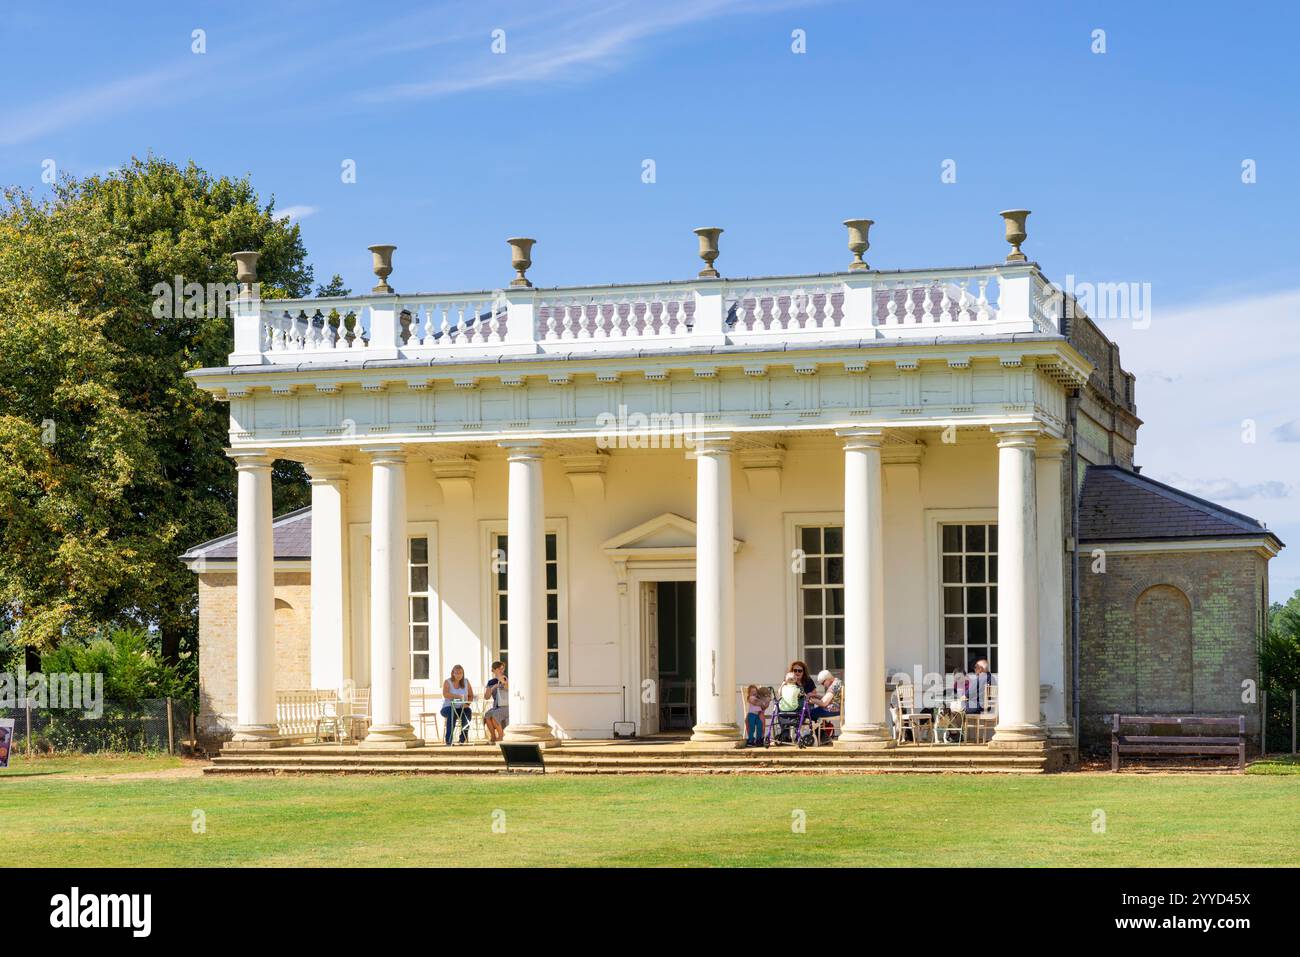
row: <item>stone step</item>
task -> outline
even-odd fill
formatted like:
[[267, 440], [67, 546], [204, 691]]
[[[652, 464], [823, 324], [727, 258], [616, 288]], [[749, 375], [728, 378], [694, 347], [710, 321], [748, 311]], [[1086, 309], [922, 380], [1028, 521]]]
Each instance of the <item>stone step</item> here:
[[[813, 768], [786, 765], [745, 767], [704, 765], [696, 766], [649, 766], [630, 764], [611, 765], [607, 764], [577, 765], [548, 769], [548, 773], [569, 774], [681, 774], [685, 775], [798, 774], [834, 773], [853, 774], [891, 773], [1040, 774], [1046, 771], [1041, 767], [1003, 767], [987, 766], [958, 768], [916, 765], [908, 767], [886, 764], [856, 762], [852, 764]], [[347, 775], [351, 774], [464, 775], [506, 774], [504, 767], [478, 767], [470, 765], [415, 766], [403, 765], [322, 764], [318, 765], [214, 765], [205, 769], [205, 774], [221, 776], [242, 775]], [[519, 774], [535, 773], [520, 770]]]
[[[649, 760], [629, 756], [611, 760], [606, 756], [567, 755], [547, 757], [547, 771], [562, 773], [726, 773], [830, 772], [841, 773], [870, 772], [1043, 773], [1050, 769], [1045, 757], [1006, 756], [944, 759], [924, 755], [856, 756], [831, 756], [815, 761], [756, 755], [747, 760], [712, 760], [709, 756], [683, 753]], [[492, 774], [506, 771], [503, 762], [488, 755], [455, 757], [402, 753], [351, 755], [325, 755], [266, 752], [244, 752], [216, 757], [208, 773], [333, 773]]]
[[[1019, 761], [1041, 762], [1045, 756], [1040, 753], [978, 751], [971, 749], [941, 749], [895, 750], [887, 752], [846, 752], [832, 748], [804, 749], [788, 748], [760, 750], [702, 751], [679, 749], [589, 749], [566, 747], [544, 751], [546, 762], [594, 759], [604, 761], [706, 761], [744, 764], [766, 760], [797, 761], [811, 763], [868, 760], [902, 761], [915, 760], [969, 763]], [[221, 759], [251, 758], [273, 760], [307, 757], [343, 762], [376, 758], [412, 761], [440, 760], [445, 761], [503, 760], [496, 750], [417, 749], [385, 751], [295, 748], [222, 752]]]
[[[652, 767], [687, 765], [703, 765], [725, 767], [753, 767], [771, 765], [814, 768], [835, 765], [884, 765], [900, 767], [923, 765], [942, 767], [1016, 766], [1036, 767], [1048, 762], [1042, 755], [1003, 755], [975, 757], [960, 755], [893, 754], [886, 757], [847, 757], [843, 754], [829, 754], [811, 758], [794, 755], [769, 755], [757, 754], [742, 758], [720, 757], [716, 755], [682, 753], [678, 754], [646, 755], [546, 754], [546, 766], [563, 767], [579, 765], [634, 765]], [[408, 753], [349, 755], [244, 752], [219, 755], [214, 761], [218, 765], [341, 765], [380, 763], [405, 766], [448, 765], [482, 767], [504, 767], [504, 762], [496, 755], [457, 755]]]

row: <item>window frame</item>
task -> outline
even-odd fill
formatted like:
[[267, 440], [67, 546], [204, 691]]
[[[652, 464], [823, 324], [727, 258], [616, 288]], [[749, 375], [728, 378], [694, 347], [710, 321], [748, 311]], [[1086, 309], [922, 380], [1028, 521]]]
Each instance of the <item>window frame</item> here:
[[[437, 541], [436, 523], [408, 523], [407, 531], [406, 568], [407, 625], [408, 631], [407, 649], [412, 684], [421, 684], [432, 688], [435, 683], [440, 687], [442, 668], [442, 652], [439, 623], [440, 619], [440, 598], [437, 586]], [[428, 621], [423, 623], [413, 622], [412, 603], [418, 596], [411, 587], [411, 542], [419, 538], [427, 539], [428, 546], [425, 566], [428, 570], [428, 580], [424, 596], [428, 604]], [[428, 644], [426, 654], [429, 660], [429, 677], [424, 679], [415, 678], [414, 661], [417, 652], [414, 647], [414, 630], [417, 624], [426, 624], [428, 628]]]
[[[807, 571], [791, 573], [796, 579], [799, 628], [796, 647], [798, 659], [806, 661], [812, 673], [825, 669], [842, 676], [844, 670], [842, 661], [845, 647], [844, 614], [845, 585], [843, 571], [844, 524], [828, 523], [810, 524], [804, 523], [797, 526], [798, 545], [803, 559], [814, 558], [822, 562], [821, 581], [809, 584], [805, 577]], [[819, 552], [803, 551], [803, 537], [805, 532], [814, 529], [819, 531]], [[810, 646], [807, 641], [807, 626], [810, 619], [821, 622], [821, 643]], [[841, 549], [837, 552], [826, 551], [826, 532], [831, 529], [839, 530]], [[840, 615], [828, 613], [826, 602], [829, 591], [840, 591]], [[807, 606], [807, 595], [815, 591], [821, 595], [822, 607], [821, 612], [809, 613]], [[841, 570], [839, 583], [829, 581], [828, 566], [830, 558], [838, 558]], [[829, 643], [827, 632], [831, 621], [840, 621], [840, 640], [838, 645]], [[830, 650], [839, 648], [841, 663], [837, 666], [830, 665], [827, 660]], [[817, 664], [810, 660], [810, 647], [816, 647]]]
[[[781, 556], [782, 574], [786, 583], [786, 608], [787, 620], [786, 661], [802, 659], [804, 649], [803, 634], [804, 623], [802, 575], [794, 571], [792, 565], [795, 550], [801, 548], [801, 530], [806, 527], [844, 527], [844, 514], [842, 510], [819, 510], [811, 511], [788, 512], [784, 514], [785, 534], [785, 553]], [[830, 669], [842, 677], [842, 669]]]
[[[442, 625], [442, 608], [438, 572], [439, 538], [437, 521], [407, 522], [404, 558], [405, 573], [403, 593], [407, 600], [407, 655], [412, 667], [410, 683], [440, 689], [444, 655]], [[370, 639], [370, 561], [371, 525], [368, 521], [349, 524], [349, 580], [351, 584], [351, 614], [352, 674], [358, 685], [372, 685], [371, 663], [369, 659]], [[410, 619], [410, 539], [424, 537], [429, 538], [429, 635], [430, 679], [415, 679], [411, 659], [413, 634]]]
[[[499, 597], [502, 593], [496, 588], [496, 574], [492, 568], [497, 536], [508, 534], [508, 522], [504, 520], [480, 521], [480, 553], [483, 557], [483, 573], [481, 577], [481, 637], [483, 674], [487, 675], [492, 661], [497, 660], [500, 622], [498, 606]], [[567, 519], [560, 517], [545, 519], [544, 530], [546, 535], [554, 535], [556, 539], [557, 671], [557, 677], [548, 678], [548, 687], [566, 687], [570, 685], [570, 648], [568, 619], [569, 565], [567, 530]]]
[[945, 673], [945, 654], [942, 555], [942, 529], [943, 525], [964, 524], [998, 525], [998, 509], [994, 507], [967, 509], [925, 509], [926, 555], [926, 578], [928, 594], [929, 622], [929, 665], [926, 670], [940, 674]]

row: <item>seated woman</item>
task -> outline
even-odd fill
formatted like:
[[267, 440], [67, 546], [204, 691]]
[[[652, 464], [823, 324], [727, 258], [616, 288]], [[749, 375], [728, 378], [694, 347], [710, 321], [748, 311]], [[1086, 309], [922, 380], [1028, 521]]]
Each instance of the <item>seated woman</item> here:
[[788, 673], [792, 673], [805, 694], [811, 694], [814, 690], [816, 686], [815, 682], [806, 665], [802, 660], [795, 660], [789, 665]]
[[487, 683], [485, 692], [492, 706], [484, 715], [484, 723], [489, 739], [489, 743], [498, 743], [504, 739], [504, 729], [509, 725], [509, 684], [506, 676], [504, 663], [500, 660], [492, 662], [491, 669], [492, 677]]
[[465, 675], [463, 667], [458, 664], [452, 667], [450, 677], [443, 682], [443, 697], [444, 703], [441, 709], [445, 729], [444, 740], [449, 747], [452, 743], [453, 728], [458, 718], [461, 727], [459, 740], [463, 745], [467, 740], [469, 723], [471, 715], [470, 705], [475, 700], [473, 690]]
[[840, 713], [840, 697], [843, 687], [843, 682], [835, 677], [829, 670], [822, 670], [817, 676], [815, 685], [811, 695], [811, 717], [815, 719], [822, 718], [838, 717]]

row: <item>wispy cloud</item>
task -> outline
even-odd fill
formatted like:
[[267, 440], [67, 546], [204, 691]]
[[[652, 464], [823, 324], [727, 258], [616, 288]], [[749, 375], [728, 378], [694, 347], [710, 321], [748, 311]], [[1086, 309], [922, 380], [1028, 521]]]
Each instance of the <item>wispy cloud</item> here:
[[143, 103], [156, 105], [161, 98], [176, 93], [181, 82], [193, 74], [190, 64], [179, 64], [170, 68], [155, 70], [120, 78], [91, 89], [66, 93], [0, 117], [0, 146], [13, 146], [38, 139], [43, 136], [137, 108]]
[[276, 219], [287, 219], [292, 222], [298, 222], [314, 214], [318, 211], [318, 207], [307, 205], [291, 205], [277, 211], [275, 215]]
[[507, 85], [562, 79], [567, 82], [584, 79], [615, 68], [626, 61], [638, 42], [691, 25], [727, 15], [773, 9], [772, 5], [758, 7], [729, 0], [697, 0], [693, 2], [671, 2], [648, 5], [618, 3], [594, 10], [571, 4], [549, 11], [548, 27], [526, 33], [504, 26], [504, 52], [491, 53], [486, 31], [473, 52], [442, 59], [426, 67], [427, 78], [388, 85], [358, 94], [358, 99], [371, 102], [407, 98], [432, 98]]
[[[0, 146], [15, 146], [71, 129], [80, 130], [167, 104], [206, 102], [218, 94], [228, 99], [234, 91], [275, 88], [278, 96], [313, 94], [299, 103], [297, 121], [307, 122], [312, 110], [337, 114], [340, 104], [441, 97], [504, 86], [547, 81], [583, 82], [630, 62], [640, 44], [698, 23], [729, 16], [749, 16], [816, 3], [821, 0], [770, 0], [744, 3], [739, 0], [666, 0], [653, 4], [618, 2], [594, 7], [576, 0], [559, 0], [540, 11], [514, 4], [464, 0], [391, 17], [362, 30], [312, 36], [312, 21], [264, 14], [260, 20], [227, 24], [227, 34], [250, 39], [200, 55], [188, 55], [160, 68], [102, 80], [11, 110], [0, 109]], [[357, 77], [392, 75], [393, 58], [401, 56], [402, 73], [416, 78], [356, 91]], [[327, 63], [347, 63], [338, 88], [320, 70]], [[492, 30], [506, 30], [506, 53], [491, 53]]]
[[1289, 486], [1284, 482], [1272, 480], [1254, 483], [1243, 483], [1233, 479], [1221, 477], [1217, 478], [1187, 477], [1174, 475], [1170, 477], [1170, 483], [1192, 494], [1217, 502], [1238, 502], [1256, 499], [1279, 499], [1288, 497], [1291, 493]]
[[1272, 430], [1272, 434], [1275, 439], [1282, 442], [1295, 443], [1300, 443], [1300, 419], [1293, 419], [1276, 427]]

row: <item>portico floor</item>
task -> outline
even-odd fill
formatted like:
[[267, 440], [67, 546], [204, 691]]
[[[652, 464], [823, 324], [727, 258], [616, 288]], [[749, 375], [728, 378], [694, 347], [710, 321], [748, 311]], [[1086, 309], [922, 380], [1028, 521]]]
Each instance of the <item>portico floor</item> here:
[[[740, 773], [986, 772], [1045, 773], [1066, 770], [1077, 765], [1077, 754], [1073, 747], [1054, 747], [1042, 752], [1011, 752], [977, 744], [903, 744], [884, 752], [849, 751], [830, 746], [802, 749], [792, 746], [722, 750], [702, 750], [687, 746], [687, 739], [676, 735], [629, 739], [570, 739], [544, 753], [546, 772], [577, 773]], [[206, 773], [388, 773], [443, 774], [505, 773], [506, 769], [499, 747], [481, 742], [449, 746], [439, 742], [402, 750], [363, 749], [353, 744], [305, 743], [265, 750], [226, 750], [216, 757]]]

